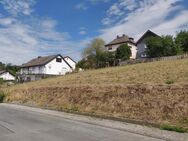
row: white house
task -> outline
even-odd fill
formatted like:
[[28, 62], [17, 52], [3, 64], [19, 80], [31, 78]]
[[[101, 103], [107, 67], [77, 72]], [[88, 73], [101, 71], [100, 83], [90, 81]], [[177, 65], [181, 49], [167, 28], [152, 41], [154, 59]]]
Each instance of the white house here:
[[160, 36], [153, 32], [149, 30], [142, 35], [144, 36], [140, 36], [142, 37], [137, 41], [136, 46], [137, 44], [137, 59], [146, 58], [147, 56], [146, 51], [147, 45], [146, 44], [146, 40], [150, 37], [160, 37]]
[[1, 71], [0, 72], [0, 78], [1, 78], [6, 81], [14, 81], [15, 80], [15, 76], [11, 73], [9, 71], [3, 70]]
[[64, 60], [71, 66], [74, 71], [76, 67], [76, 63], [71, 57], [67, 56], [63, 58], [65, 59]]
[[19, 78], [23, 81], [31, 81], [41, 79], [42, 77], [46, 77], [55, 75], [64, 75], [67, 73], [71, 72], [75, 69], [73, 65], [73, 68], [62, 56], [58, 54], [59, 55], [54, 55], [50, 56], [40, 57], [40, 56], [34, 59], [33, 59], [27, 63], [22, 65], [21, 68], [20, 75], [21, 77]]
[[111, 52], [115, 52], [120, 45], [125, 44], [126, 44], [130, 47], [132, 54], [130, 58], [132, 59], [136, 59], [137, 51], [136, 43], [134, 42], [134, 38], [130, 37], [126, 36], [128, 35], [123, 34], [123, 36], [119, 37], [121, 36], [117, 36], [117, 38], [112, 41], [108, 44], [105, 45], [106, 49], [106, 51]]

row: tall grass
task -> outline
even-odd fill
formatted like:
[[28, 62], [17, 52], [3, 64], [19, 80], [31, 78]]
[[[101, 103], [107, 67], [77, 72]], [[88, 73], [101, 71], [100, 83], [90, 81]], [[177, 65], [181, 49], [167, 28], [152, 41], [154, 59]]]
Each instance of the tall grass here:
[[6, 95], [5, 94], [3, 91], [0, 91], [0, 103], [2, 103], [3, 102]]

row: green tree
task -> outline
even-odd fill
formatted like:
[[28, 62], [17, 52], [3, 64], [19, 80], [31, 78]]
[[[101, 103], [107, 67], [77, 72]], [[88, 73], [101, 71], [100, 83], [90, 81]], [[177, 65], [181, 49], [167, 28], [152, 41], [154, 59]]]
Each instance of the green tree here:
[[159, 37], [151, 37], [146, 40], [147, 47], [146, 52], [147, 56], [152, 58], [157, 57], [169, 56], [176, 55], [181, 52], [181, 49], [177, 46], [175, 45], [173, 37], [169, 35], [165, 36]]
[[176, 47], [173, 37], [174, 36], [166, 35], [168, 36], [164, 36], [160, 39], [162, 39], [163, 52], [163, 56], [170, 56], [179, 54], [181, 51], [181, 47], [180, 49], [177, 45]]
[[180, 48], [183, 48], [181, 49], [185, 52], [188, 52], [188, 31], [179, 31], [181, 32], [177, 33], [175, 40], [176, 46]]
[[130, 58], [132, 54], [130, 47], [126, 44], [122, 44], [124, 45], [119, 45], [121, 46], [117, 48], [115, 55], [116, 59], [120, 59], [125, 60], [131, 59]]
[[13, 65], [10, 63], [6, 65], [5, 64], [5, 69], [9, 71], [15, 75], [16, 75], [16, 71], [17, 73], [20, 69], [20, 67], [15, 65]]
[[87, 59], [84, 59], [80, 60], [78, 63], [77, 61], [76, 68], [80, 69], [79, 68], [85, 69], [83, 68], [85, 68], [86, 60]]
[[152, 58], [155, 57], [159, 57], [163, 56], [163, 48], [162, 41], [160, 37], [151, 37], [146, 40], [147, 47], [146, 52], [147, 56]]
[[99, 66], [100, 60], [98, 59], [100, 59], [102, 55], [105, 50], [105, 45], [104, 47], [105, 43], [104, 40], [99, 38], [95, 38], [97, 39], [92, 40], [90, 44], [89, 44], [87, 48], [86, 47], [82, 53], [82, 55], [84, 59], [81, 60], [78, 65], [82, 65], [83, 68], [86, 69], [98, 68], [100, 65]]
[[105, 47], [104, 44], [105, 46], [105, 41], [103, 39], [97, 38], [93, 40], [92, 40], [90, 44], [89, 44], [87, 48], [86, 47], [82, 53], [82, 55], [84, 58], [88, 56], [91, 56], [100, 54], [100, 53], [105, 51]]
[[100, 68], [109, 66], [113, 66], [115, 58], [114, 54], [110, 52], [104, 52], [100, 53], [97, 57], [97, 67]]
[[5, 64], [1, 62], [0, 63], [0, 70], [4, 70], [5, 68]]

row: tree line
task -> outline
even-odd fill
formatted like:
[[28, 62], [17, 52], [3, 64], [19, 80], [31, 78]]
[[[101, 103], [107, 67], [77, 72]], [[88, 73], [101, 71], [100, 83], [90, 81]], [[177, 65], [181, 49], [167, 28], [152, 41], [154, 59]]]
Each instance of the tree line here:
[[131, 51], [129, 46], [126, 44], [121, 45], [116, 51], [117, 52], [109, 52], [105, 50], [105, 42], [103, 39], [97, 38], [93, 40], [92, 40], [90, 44], [89, 44], [87, 48], [86, 47], [82, 53], [82, 55], [83, 59], [77, 63], [77, 68], [89, 69], [93, 69], [106, 67], [109, 66], [113, 66], [117, 63], [116, 60], [121, 59], [121, 60], [125, 60], [129, 59], [131, 55]]
[[15, 75], [17, 71], [18, 72], [20, 69], [20, 67], [15, 65], [13, 65], [9, 63], [10, 64], [5, 64], [1, 62], [0, 63], [0, 72], [2, 70], [6, 70], [10, 72]]
[[[131, 56], [131, 51], [130, 47], [126, 44], [120, 45], [115, 52], [109, 52], [105, 50], [105, 42], [103, 39], [97, 38], [93, 40], [92, 40], [88, 47], [83, 50], [82, 55], [82, 60], [80, 60], [77, 64], [77, 68], [90, 69], [102, 68], [104, 67], [117, 65], [118, 61], [121, 60], [119, 61], [129, 60]], [[160, 37], [151, 37], [147, 38], [146, 43], [147, 45], [146, 52], [145, 52], [148, 58], [152, 58], [159, 57], [176, 55], [188, 52], [188, 31], [181, 31], [177, 33], [175, 37], [168, 35]]]
[[146, 44], [147, 42], [146, 55], [150, 58], [160, 57], [167, 56], [171, 56], [180, 54], [188, 52], [188, 31], [179, 31], [181, 32], [177, 33], [175, 37], [174, 37], [170, 35], [159, 37], [151, 37], [147, 39]]

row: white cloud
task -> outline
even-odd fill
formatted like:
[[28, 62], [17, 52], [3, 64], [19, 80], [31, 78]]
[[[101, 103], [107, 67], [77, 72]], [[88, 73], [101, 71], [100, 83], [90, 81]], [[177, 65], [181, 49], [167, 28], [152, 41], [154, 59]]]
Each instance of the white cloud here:
[[8, 12], [15, 16], [20, 15], [30, 15], [33, 11], [32, 7], [35, 3], [35, 0], [1, 0], [0, 2]]
[[5, 18], [1, 17], [0, 18], [0, 25], [5, 26], [9, 25], [16, 21], [16, 19], [8, 17]]
[[[111, 24], [111, 26], [100, 30], [101, 34], [100, 37], [104, 38], [107, 42], [111, 40], [117, 36], [115, 35], [127, 34], [127, 35], [135, 37], [137, 40], [146, 30], [150, 29], [155, 31], [156, 33], [161, 34], [169, 34], [174, 33], [178, 30], [180, 30], [183, 26], [187, 25], [188, 21], [186, 17], [188, 17], [188, 10], [186, 10], [181, 6], [176, 3], [182, 1], [183, 0], [149, 0], [151, 1], [143, 0], [136, 3], [133, 3], [137, 1], [133, 0], [132, 1], [131, 8], [130, 9], [130, 5], [123, 8], [119, 8], [119, 9], [109, 13], [109, 11], [112, 11], [111, 8], [107, 11], [107, 15], [104, 19], [108, 18], [109, 20], [110, 21], [106, 22]], [[120, 0], [116, 3], [112, 5], [114, 5], [118, 6], [116, 7], [122, 7], [119, 5], [125, 5], [125, 3], [131, 2], [131, 0]], [[174, 12], [177, 14], [173, 16], [171, 14]], [[119, 18], [115, 18], [118, 17], [115, 15], [120, 15]]]
[[[38, 18], [38, 24], [33, 25], [29, 25], [25, 23], [22, 23], [19, 21], [5, 27], [1, 27], [0, 30], [0, 60], [1, 62], [17, 64], [21, 64], [37, 56], [42, 55], [46, 55], [55, 54], [59, 53], [63, 55], [68, 55], [74, 51], [75, 47], [81, 48], [85, 46], [86, 44], [82, 41], [71, 41], [70, 42], [68, 33], [61, 33], [56, 31], [54, 26], [51, 25], [54, 21], [47, 19], [39, 20]], [[80, 50], [72, 57], [75, 59], [79, 59], [79, 54]]]
[[86, 33], [86, 31], [82, 30], [84, 31], [80, 31], [79, 34], [81, 35], [85, 35]]
[[86, 30], [88, 30], [84, 27], [81, 27], [79, 33], [81, 35], [86, 35], [87, 34]]
[[[87, 41], [70, 41], [71, 38], [68, 32], [60, 32], [56, 30], [58, 23], [57, 21], [50, 18], [39, 17], [32, 14], [32, 16], [28, 15], [34, 10], [30, 7], [34, 2], [34, 0], [16, 0], [16, 2], [13, 0], [3, 0], [0, 4], [2, 4], [6, 10], [10, 13], [8, 16], [0, 13], [0, 62], [18, 64], [22, 64], [35, 57], [40, 55], [41, 56], [59, 53], [63, 55], [73, 55], [72, 52], [74, 52], [75, 44], [77, 48], [81, 48], [85, 47]], [[76, 60], [80, 58], [80, 50], [76, 50], [73, 57]], [[14, 9], [8, 9], [13, 5]], [[25, 4], [21, 4], [23, 1]], [[23, 18], [21, 17], [26, 16]]]
[[83, 10], [87, 10], [89, 7], [97, 4], [110, 2], [112, 0], [86, 0], [83, 2], [79, 3], [76, 5], [75, 6], [76, 9]]
[[101, 3], [106, 3], [112, 0], [87, 0], [93, 4], [99, 3], [103, 2]]
[[88, 6], [84, 3], [80, 3], [76, 5], [75, 8], [81, 10], [87, 10], [88, 8]]

